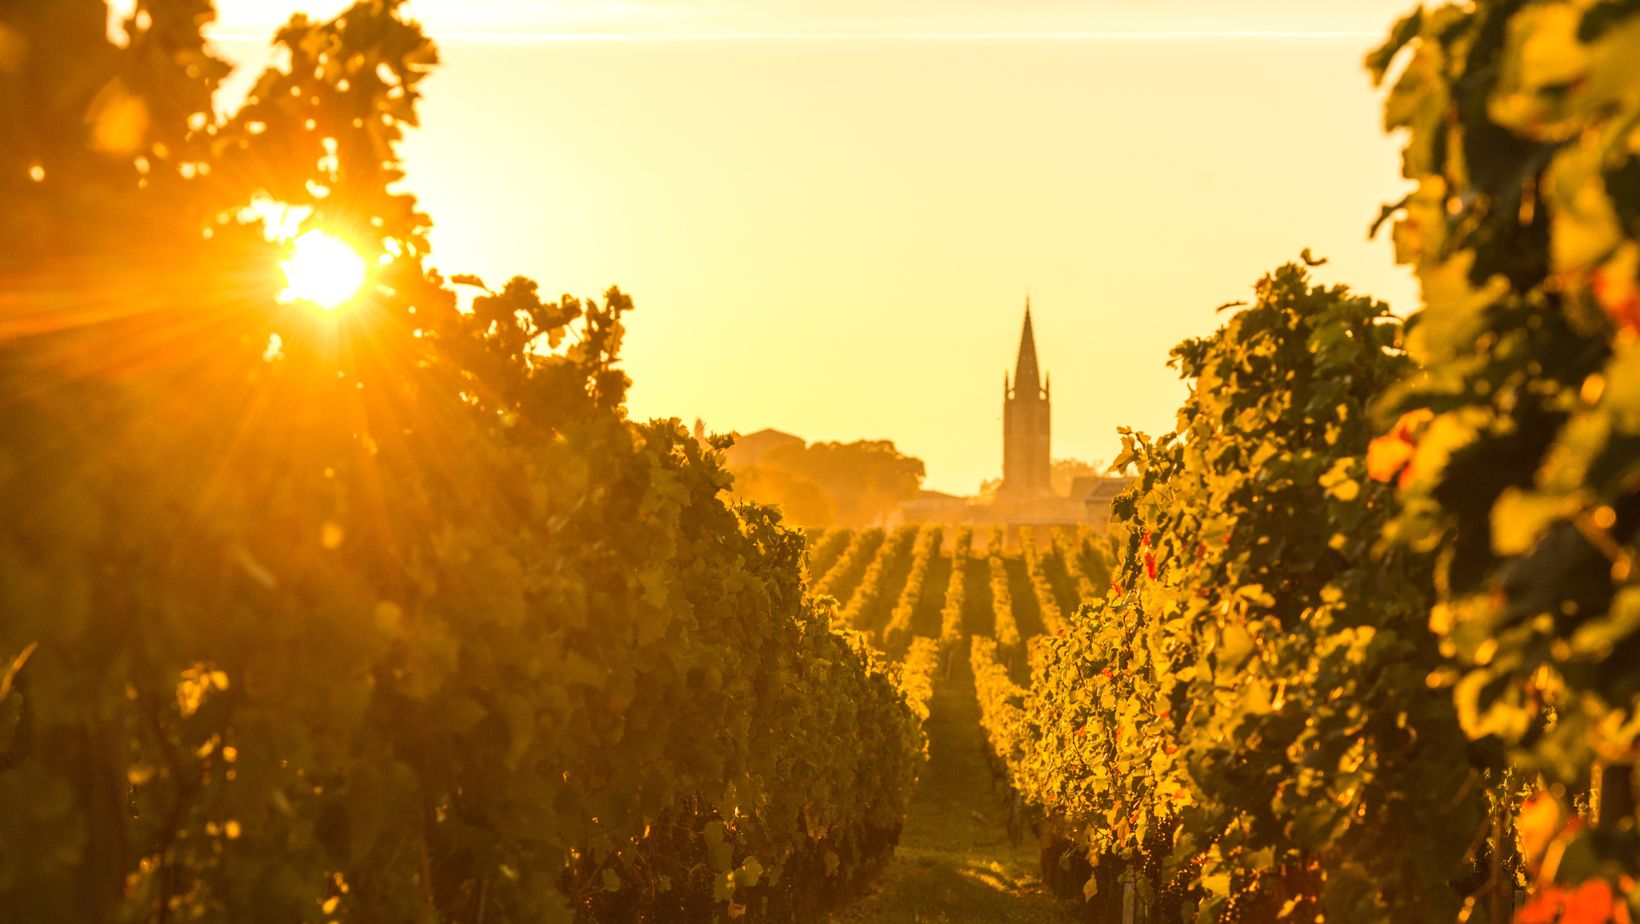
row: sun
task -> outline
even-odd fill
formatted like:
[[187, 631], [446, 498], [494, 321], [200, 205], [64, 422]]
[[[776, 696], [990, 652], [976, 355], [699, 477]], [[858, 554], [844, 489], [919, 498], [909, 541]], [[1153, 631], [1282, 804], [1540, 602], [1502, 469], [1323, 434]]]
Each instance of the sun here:
[[283, 295], [286, 299], [305, 301], [328, 310], [335, 309], [355, 296], [364, 284], [368, 266], [366, 260], [350, 244], [321, 230], [311, 230], [300, 235], [292, 242], [290, 256], [282, 263], [288, 285]]

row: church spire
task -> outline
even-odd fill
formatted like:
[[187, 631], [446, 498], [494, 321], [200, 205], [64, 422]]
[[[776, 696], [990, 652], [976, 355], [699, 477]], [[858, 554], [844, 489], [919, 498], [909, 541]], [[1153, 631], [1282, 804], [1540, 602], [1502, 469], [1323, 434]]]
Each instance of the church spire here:
[[1040, 393], [1040, 378], [1031, 316], [1029, 295], [1027, 295], [1023, 325], [1014, 378], [1015, 393], [1023, 396], [1028, 395], [1034, 397]]
[[1003, 422], [1004, 455], [1002, 493], [1018, 500], [1033, 500], [1051, 495], [1051, 398], [1040, 370], [1035, 342], [1029, 293], [1027, 292], [1022, 329], [1011, 391], [1005, 391]]

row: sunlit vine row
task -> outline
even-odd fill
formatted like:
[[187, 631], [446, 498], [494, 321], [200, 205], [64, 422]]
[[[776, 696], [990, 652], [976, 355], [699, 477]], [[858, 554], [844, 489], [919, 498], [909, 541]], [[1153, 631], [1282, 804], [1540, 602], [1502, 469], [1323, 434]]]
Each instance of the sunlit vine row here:
[[814, 594], [828, 596], [845, 603], [855, 590], [869, 565], [873, 562], [886, 537], [882, 529], [872, 528], [856, 532], [839, 559], [826, 573], [823, 578], [816, 580], [812, 586]]
[[1175, 432], [1155, 439], [1127, 433], [1123, 458], [1138, 480], [1116, 505], [1127, 543], [1110, 596], [1078, 611], [1065, 638], [1043, 637], [1026, 701], [1027, 744], [1011, 767], [1016, 786], [1098, 865], [1129, 862], [1144, 872], [1151, 914], [1172, 918], [1190, 903], [1211, 917], [1400, 920], [1453, 919], [1467, 896], [1449, 885], [1482, 864], [1491, 827], [1482, 796], [1489, 778], [1472, 766], [1450, 705], [1425, 682], [1439, 655], [1422, 642], [1430, 576], [1428, 557], [1380, 547], [1383, 528], [1395, 511], [1393, 492], [1368, 480], [1366, 450], [1374, 430], [1368, 409], [1407, 368], [1396, 348], [1398, 327], [1381, 304], [1309, 284], [1304, 267], [1287, 266], [1259, 281], [1254, 303], [1233, 314], [1217, 334], [1176, 348], [1174, 361], [1193, 386]]
[[882, 543], [866, 570], [857, 588], [838, 614], [840, 624], [856, 630], [868, 631], [874, 628], [886, 602], [894, 598], [895, 588], [888, 585], [903, 571], [921, 530], [916, 526], [903, 526], [894, 530]]
[[1012, 680], [1008, 665], [1002, 660], [1004, 653], [996, 640], [987, 636], [973, 636], [970, 640], [969, 658], [980, 709], [981, 725], [984, 732], [993, 774], [1000, 780], [1011, 782], [1020, 765], [1026, 743], [1026, 731], [1022, 706], [1027, 692]]
[[924, 526], [918, 531], [913, 550], [912, 564], [906, 579], [899, 592], [887, 624], [883, 630], [882, 637], [884, 648], [892, 652], [900, 648], [912, 630], [912, 624], [922, 597], [927, 573], [938, 553], [942, 535], [941, 529], [933, 526]]
[[1035, 598], [1038, 604], [1044, 629], [1048, 634], [1059, 634], [1067, 627], [1051, 578], [1047, 573], [1045, 560], [1037, 549], [1034, 531], [1024, 530], [1020, 534], [1021, 555]]
[[809, 581], [812, 587], [818, 585], [839, 561], [854, 538], [854, 531], [847, 528], [838, 528], [826, 532], [823, 537], [816, 540], [813, 535], [809, 535], [808, 568]]
[[969, 555], [973, 535], [970, 527], [964, 526], [958, 528], [951, 546], [950, 555], [952, 566], [942, 603], [939, 642], [942, 649], [947, 652], [952, 651], [963, 636], [966, 601], [966, 578]]
[[933, 695], [935, 676], [940, 660], [938, 640], [925, 636], [916, 636], [911, 642], [904, 657], [899, 661], [900, 684], [906, 695], [907, 703], [921, 720], [926, 722], [929, 715], [929, 705]]
[[993, 533], [988, 547], [986, 563], [995, 622], [993, 636], [997, 644], [1012, 657], [1018, 653], [1023, 641], [1015, 615], [1003, 550], [1005, 535], [1000, 529]]

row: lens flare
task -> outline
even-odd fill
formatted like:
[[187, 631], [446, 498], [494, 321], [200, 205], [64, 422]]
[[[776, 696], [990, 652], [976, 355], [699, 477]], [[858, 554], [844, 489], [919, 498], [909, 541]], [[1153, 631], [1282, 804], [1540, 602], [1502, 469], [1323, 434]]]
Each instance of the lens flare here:
[[305, 301], [328, 310], [337, 308], [355, 296], [364, 284], [368, 268], [366, 260], [351, 246], [341, 239], [319, 230], [312, 230], [301, 235], [292, 242], [290, 256], [283, 264], [288, 286], [282, 296], [288, 300]]

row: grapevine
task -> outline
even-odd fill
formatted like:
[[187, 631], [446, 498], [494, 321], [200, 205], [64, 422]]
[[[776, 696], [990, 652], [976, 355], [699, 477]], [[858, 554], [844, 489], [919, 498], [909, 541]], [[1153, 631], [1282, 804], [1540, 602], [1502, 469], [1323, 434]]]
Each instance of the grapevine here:
[[938, 552], [942, 534], [939, 528], [926, 526], [919, 529], [913, 550], [911, 569], [900, 591], [882, 635], [884, 647], [891, 651], [898, 649], [912, 630], [912, 623], [923, 594], [923, 588], [928, 569]]
[[995, 623], [994, 628], [995, 644], [1006, 653], [1017, 653], [1023, 641], [1014, 614], [1014, 604], [1012, 599], [1003, 551], [1004, 534], [999, 530], [993, 533], [987, 552], [987, 568]]
[[1048, 634], [1060, 634], [1066, 629], [1066, 623], [1056, 596], [1052, 580], [1047, 572], [1044, 558], [1039, 554], [1036, 546], [1034, 534], [1028, 531], [1022, 531], [1020, 540], [1022, 557], [1033, 592], [1038, 603], [1044, 628]]
[[965, 590], [967, 565], [972, 538], [972, 530], [968, 527], [958, 527], [951, 549], [952, 568], [944, 596], [941, 613], [941, 627], [939, 639], [941, 648], [948, 653], [952, 651], [963, 636], [963, 625], [966, 600]]
[[855, 630], [868, 631], [874, 627], [885, 602], [893, 591], [890, 585], [909, 559], [919, 531], [914, 525], [898, 528], [881, 543], [876, 554], [865, 571], [857, 588], [838, 615], [841, 624]]
[[808, 556], [808, 575], [810, 585], [818, 585], [839, 561], [855, 536], [853, 530], [841, 528], [828, 531], [817, 541], [811, 535]]
[[813, 586], [813, 594], [828, 596], [845, 603], [854, 593], [870, 564], [874, 561], [880, 546], [884, 543], [885, 535], [881, 529], [872, 528], [855, 533], [847, 547], [835, 564]]
[[1640, 576], [1633, 566], [1640, 525], [1640, 442], [1636, 441], [1640, 353], [1633, 348], [1640, 325], [1640, 159], [1633, 141], [1640, 103], [1633, 63], [1640, 54], [1640, 12], [1633, 3], [1481, 2], [1413, 11], [1367, 61], [1375, 80], [1402, 66], [1384, 105], [1387, 128], [1404, 130], [1403, 173], [1417, 188], [1383, 213], [1392, 222], [1397, 259], [1417, 272], [1423, 304], [1408, 320], [1407, 348], [1418, 368], [1386, 402], [1385, 435], [1372, 445], [1373, 476], [1400, 489], [1403, 508], [1396, 537], [1413, 548], [1437, 550], [1439, 579], [1428, 621], [1452, 663], [1430, 679], [1450, 691], [1464, 730], [1482, 751], [1502, 756], [1543, 789], [1522, 814], [1521, 839], [1538, 895], [1521, 920], [1603, 920], [1640, 914], [1635, 767], [1640, 760], [1640, 693], [1634, 668], [1640, 655]]

